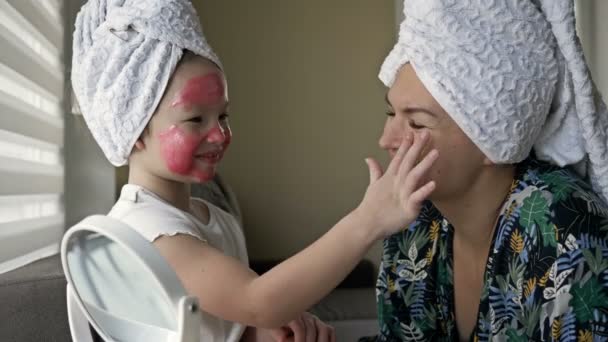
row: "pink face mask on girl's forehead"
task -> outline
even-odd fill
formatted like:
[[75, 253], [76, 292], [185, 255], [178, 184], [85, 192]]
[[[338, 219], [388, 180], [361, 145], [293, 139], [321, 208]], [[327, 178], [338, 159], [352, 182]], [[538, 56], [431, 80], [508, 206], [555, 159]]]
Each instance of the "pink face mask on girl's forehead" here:
[[181, 106], [185, 108], [190, 108], [196, 105], [202, 106], [209, 105], [216, 105], [221, 103], [225, 96], [225, 85], [222, 77], [217, 73], [211, 73], [206, 75], [190, 79], [176, 97], [176, 98], [171, 105], [172, 107]]

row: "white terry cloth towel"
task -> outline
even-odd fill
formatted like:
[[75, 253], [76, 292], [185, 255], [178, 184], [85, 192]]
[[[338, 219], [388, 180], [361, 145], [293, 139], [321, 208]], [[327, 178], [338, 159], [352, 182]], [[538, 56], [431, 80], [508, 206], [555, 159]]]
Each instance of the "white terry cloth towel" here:
[[574, 165], [581, 175], [589, 179], [596, 192], [608, 203], [608, 111], [591, 78], [575, 28], [574, 0], [404, 0], [405, 20], [401, 23], [398, 41], [382, 65], [379, 76], [385, 85], [391, 86], [400, 68], [409, 61], [427, 89], [459, 126], [490, 160], [496, 163], [517, 163], [526, 158], [533, 148], [538, 158], [560, 166]]
[[125, 165], [135, 143], [145, 128], [161, 99], [169, 80], [185, 50], [209, 59], [221, 68], [221, 63], [206, 40], [196, 11], [189, 0], [89, 0], [81, 9], [76, 19], [73, 44], [73, 55], [71, 79], [76, 99], [89, 129], [109, 161], [116, 166]]

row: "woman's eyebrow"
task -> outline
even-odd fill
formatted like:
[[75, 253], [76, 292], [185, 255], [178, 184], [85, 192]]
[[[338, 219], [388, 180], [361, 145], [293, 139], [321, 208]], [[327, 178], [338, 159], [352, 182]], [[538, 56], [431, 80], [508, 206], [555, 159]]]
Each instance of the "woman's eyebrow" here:
[[[439, 116], [436, 114], [431, 110], [422, 106], [416, 105], [407, 105], [403, 108], [399, 108], [399, 111], [409, 114], [417, 112], [423, 112], [437, 118]], [[388, 97], [388, 93], [386, 93], [385, 96], [385, 100], [387, 104], [391, 107], [393, 107]]]
[[436, 118], [438, 117], [434, 112], [429, 109], [422, 107], [412, 106], [408, 106], [400, 110], [404, 112], [404, 113], [409, 114], [417, 112], [423, 112], [432, 116]]

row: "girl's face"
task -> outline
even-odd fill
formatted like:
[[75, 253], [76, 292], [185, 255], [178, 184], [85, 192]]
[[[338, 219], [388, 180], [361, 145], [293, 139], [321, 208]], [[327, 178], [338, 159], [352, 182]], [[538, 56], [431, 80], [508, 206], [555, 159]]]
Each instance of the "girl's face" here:
[[204, 58], [187, 54], [178, 66], [148, 127], [136, 145], [139, 154], [146, 154], [140, 158], [153, 173], [161, 177], [182, 182], [207, 182], [215, 176], [216, 169], [231, 141], [232, 134], [228, 121], [228, 100], [227, 87], [224, 75], [213, 63]]

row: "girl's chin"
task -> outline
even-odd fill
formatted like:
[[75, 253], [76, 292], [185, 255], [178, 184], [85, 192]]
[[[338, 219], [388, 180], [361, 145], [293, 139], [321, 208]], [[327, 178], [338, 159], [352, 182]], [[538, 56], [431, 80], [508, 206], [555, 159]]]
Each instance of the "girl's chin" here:
[[199, 168], [195, 170], [192, 174], [191, 178], [197, 183], [202, 183], [210, 181], [213, 179], [216, 173], [216, 168], [214, 167], [209, 167], [205, 168]]

